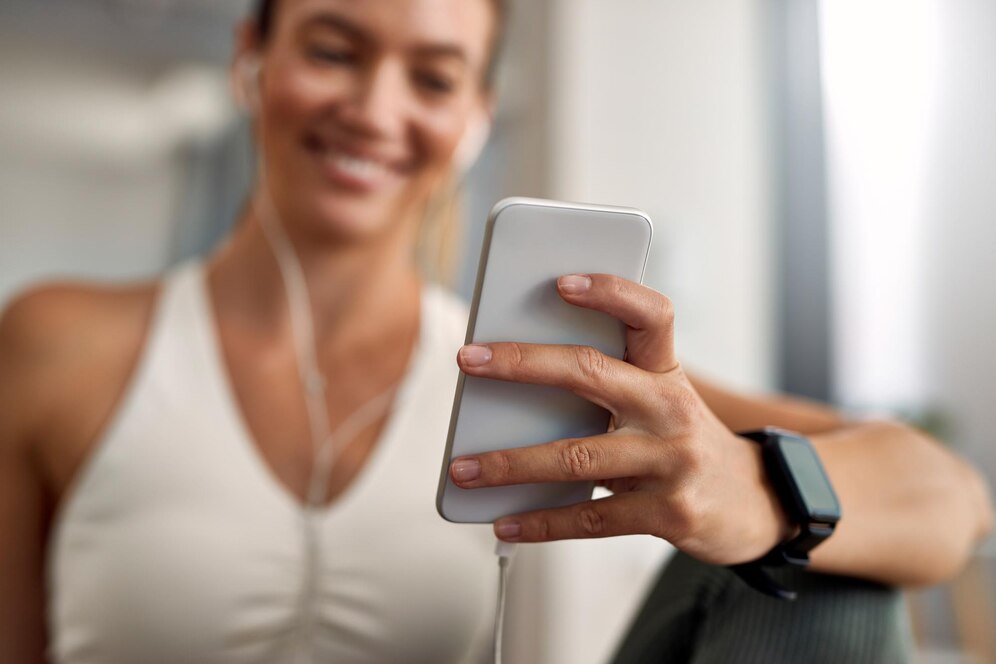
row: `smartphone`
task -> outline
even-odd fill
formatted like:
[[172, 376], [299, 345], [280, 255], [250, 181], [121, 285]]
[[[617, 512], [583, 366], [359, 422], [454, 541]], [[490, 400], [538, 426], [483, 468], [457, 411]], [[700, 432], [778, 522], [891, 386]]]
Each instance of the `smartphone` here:
[[[642, 283], [653, 232], [650, 217], [635, 209], [511, 197], [496, 204], [488, 217], [465, 343], [512, 341], [540, 344], [586, 344], [619, 359], [625, 354], [625, 324], [605, 314], [568, 304], [557, 294], [556, 279], [565, 274], [608, 273]], [[541, 483], [467, 490], [455, 486], [449, 475], [449, 463], [456, 457], [493, 450], [534, 445], [561, 439], [597, 435], [607, 432], [610, 413], [564, 389], [488, 379], [461, 374], [458, 381], [437, 494], [437, 510], [446, 520], [463, 523], [488, 523], [508, 514], [564, 506], [591, 499], [592, 482]]]

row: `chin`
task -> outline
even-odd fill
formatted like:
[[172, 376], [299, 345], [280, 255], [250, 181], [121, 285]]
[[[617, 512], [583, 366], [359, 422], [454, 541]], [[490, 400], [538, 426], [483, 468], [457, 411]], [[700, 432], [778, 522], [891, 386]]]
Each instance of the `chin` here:
[[405, 220], [412, 217], [414, 210], [411, 206], [404, 204], [404, 198], [400, 197], [385, 198], [373, 197], [345, 196], [340, 193], [328, 193], [319, 199], [313, 209], [313, 214], [306, 215], [314, 220], [313, 227], [316, 231], [332, 240], [351, 242], [365, 242], [382, 236], [403, 225]]
[[371, 174], [362, 172], [354, 173], [338, 164], [326, 159], [305, 162], [300, 169], [289, 169], [300, 174], [293, 181], [283, 178], [276, 183], [274, 200], [285, 213], [285, 224], [299, 226], [300, 230], [320, 242], [367, 242], [399, 232], [415, 218], [420, 217], [441, 169], [417, 168], [402, 172], [375, 171]]

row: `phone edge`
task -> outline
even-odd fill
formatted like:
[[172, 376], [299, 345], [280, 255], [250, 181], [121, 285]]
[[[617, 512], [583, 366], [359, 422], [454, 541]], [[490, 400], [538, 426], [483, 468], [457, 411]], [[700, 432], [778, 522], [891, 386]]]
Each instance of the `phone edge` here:
[[[483, 278], [487, 265], [494, 225], [501, 212], [515, 205], [527, 205], [565, 209], [577, 209], [637, 216], [644, 220], [649, 230], [647, 246], [642, 263], [639, 282], [643, 284], [654, 234], [653, 224], [648, 214], [636, 208], [619, 206], [569, 202], [527, 197], [508, 197], [498, 201], [491, 209], [486, 223], [473, 295], [468, 316], [468, 323], [464, 343], [469, 344], [473, 339], [479, 307], [480, 294], [483, 288]], [[489, 523], [485, 521], [457, 521], [446, 515], [443, 503], [457, 420], [456, 407], [462, 396], [466, 376], [461, 370], [459, 374], [454, 394], [450, 420], [436, 495], [436, 512], [445, 520], [452, 523]]]

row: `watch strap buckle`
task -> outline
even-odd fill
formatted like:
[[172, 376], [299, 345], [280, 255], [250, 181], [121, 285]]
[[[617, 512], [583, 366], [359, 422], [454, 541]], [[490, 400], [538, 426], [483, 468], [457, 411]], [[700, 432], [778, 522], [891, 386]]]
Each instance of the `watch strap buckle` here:
[[798, 593], [783, 586], [772, 578], [763, 568], [759, 562], [755, 562], [733, 565], [728, 568], [749, 586], [757, 591], [777, 599], [785, 601], [793, 601], [797, 599]]

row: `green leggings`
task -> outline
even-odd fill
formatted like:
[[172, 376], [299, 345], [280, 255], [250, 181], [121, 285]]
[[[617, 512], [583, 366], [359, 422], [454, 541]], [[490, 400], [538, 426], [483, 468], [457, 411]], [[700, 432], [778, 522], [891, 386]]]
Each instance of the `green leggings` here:
[[776, 664], [780, 663], [829, 664], [892, 664], [911, 660], [907, 615], [901, 592], [857, 579], [816, 574], [793, 569], [772, 570], [774, 579], [800, 592], [796, 602], [784, 602], [755, 592], [726, 568], [707, 565], [679, 552], [665, 567], [612, 661], [616, 664]]

